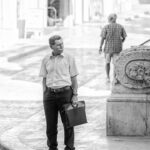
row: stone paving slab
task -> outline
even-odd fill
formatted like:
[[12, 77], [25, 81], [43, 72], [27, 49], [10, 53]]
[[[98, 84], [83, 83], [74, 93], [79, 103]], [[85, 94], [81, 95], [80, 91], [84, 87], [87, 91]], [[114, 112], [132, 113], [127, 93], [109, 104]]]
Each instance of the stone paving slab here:
[[[149, 142], [150, 138], [148, 137], [107, 137], [106, 134], [106, 98], [108, 97], [88, 97], [82, 96], [84, 97], [79, 97], [79, 101], [84, 99], [86, 103], [86, 108], [88, 123], [80, 126], [75, 127], [75, 141], [76, 149], [79, 150], [118, 150], [149, 150], [149, 146], [150, 146]], [[43, 110], [41, 107], [43, 103], [40, 103], [40, 110], [39, 111], [17, 126], [7, 131], [3, 134], [1, 135], [0, 139], [4, 145], [8, 147], [12, 150], [47, 150], [46, 141], [45, 131], [46, 129], [45, 122], [45, 118]], [[63, 150], [64, 145], [63, 144], [63, 130], [60, 119], [59, 117], [58, 126], [58, 132], [59, 130], [58, 136], [59, 150]]]
[[32, 101], [41, 101], [42, 99], [42, 84], [39, 84], [25, 81], [17, 80], [13, 80], [9, 77], [0, 75], [1, 82], [0, 91], [1, 91], [0, 96], [0, 102], [1, 100], [4, 101], [13, 101], [11, 102], [16, 101], [16, 102], [23, 101], [29, 102]]
[[[8, 131], [14, 128], [15, 127], [19, 126], [22, 122], [24, 122], [29, 118], [34, 115], [41, 110], [41, 103], [39, 106], [39, 102], [31, 101], [14, 101], [9, 100], [5, 101], [6, 100], [1, 100], [0, 103], [0, 111], [1, 109], [0, 118], [0, 143], [4, 143], [2, 141], [2, 135], [6, 133]], [[7, 141], [6, 143], [8, 143], [13, 140], [12, 139], [8, 140]], [[3, 146], [0, 146], [0, 150], [1, 148]], [[6, 145], [4, 148], [7, 147]]]
[[[17, 126], [7, 131], [3, 134], [0, 137], [3, 144], [15, 150], [27, 150], [25, 149], [32, 150], [46, 150], [47, 148], [46, 144], [45, 127], [45, 118], [43, 110], [39, 110], [39, 112], [29, 118]], [[76, 136], [75, 137], [76, 141], [75, 144], [77, 148], [78, 149], [82, 150], [89, 147], [89, 144], [93, 144], [93, 140], [97, 140], [99, 137], [104, 135], [105, 133], [105, 110], [104, 108], [106, 103], [105, 102], [105, 98], [100, 97], [94, 98], [96, 97], [79, 97], [80, 100], [84, 99], [86, 103], [86, 107], [88, 123], [84, 125], [75, 127]], [[59, 148], [63, 150], [63, 130], [60, 119], [59, 117], [59, 124], [58, 128], [59, 134], [58, 133]], [[101, 130], [100, 134], [98, 131]], [[97, 103], [97, 105], [94, 104]]]
[[46, 49], [50, 47], [48, 45], [44, 46], [39, 46], [32, 48], [31, 47], [27, 49], [29, 50], [18, 54], [18, 52], [15, 53], [17, 54], [13, 53], [13, 55], [8, 56], [8, 61], [10, 62], [14, 60], [21, 59], [19, 58], [23, 57], [36, 53], [34, 52], [38, 52]]

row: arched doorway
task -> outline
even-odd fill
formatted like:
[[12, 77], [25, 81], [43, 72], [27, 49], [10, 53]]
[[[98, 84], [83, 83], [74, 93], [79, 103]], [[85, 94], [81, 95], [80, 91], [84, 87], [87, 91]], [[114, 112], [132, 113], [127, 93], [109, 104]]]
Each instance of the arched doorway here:
[[67, 16], [71, 14], [71, 1], [69, 0], [48, 0], [47, 3], [47, 26], [53, 26], [61, 22], [62, 23]]

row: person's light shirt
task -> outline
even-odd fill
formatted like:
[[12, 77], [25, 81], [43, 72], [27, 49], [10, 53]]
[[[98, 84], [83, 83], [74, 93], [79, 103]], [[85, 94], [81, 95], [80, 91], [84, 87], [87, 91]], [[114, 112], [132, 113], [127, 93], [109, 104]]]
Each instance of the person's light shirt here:
[[65, 53], [60, 54], [62, 55], [53, 56], [52, 54], [47, 55], [43, 60], [41, 66], [40, 74], [39, 75], [44, 78], [46, 78], [46, 83], [47, 87], [56, 88], [60, 88], [66, 86], [71, 86], [71, 77], [78, 75], [78, 71], [76, 65], [75, 60], [72, 56]]

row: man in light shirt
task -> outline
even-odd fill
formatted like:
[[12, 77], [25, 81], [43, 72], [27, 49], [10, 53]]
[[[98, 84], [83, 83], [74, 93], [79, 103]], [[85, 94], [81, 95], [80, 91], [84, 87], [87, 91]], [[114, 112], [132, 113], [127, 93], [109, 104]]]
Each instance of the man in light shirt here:
[[[67, 54], [62, 51], [64, 51], [63, 40], [60, 35], [55, 35], [49, 38], [49, 43], [50, 47], [53, 51], [46, 56], [45, 56], [43, 60], [41, 65], [40, 76], [43, 77], [43, 101], [45, 113], [46, 120], [46, 124], [47, 144], [49, 148], [49, 150], [58, 150], [57, 145], [58, 145], [57, 140], [57, 130], [58, 116], [58, 112], [60, 112], [60, 114], [62, 122], [63, 122], [63, 116], [61, 112], [62, 108], [63, 105], [71, 102], [75, 104], [76, 103], [78, 99], [77, 98], [78, 92], [77, 94], [78, 86], [77, 79], [78, 71], [76, 65], [75, 60], [72, 56]], [[63, 124], [64, 128], [64, 138], [65, 150], [75, 150], [74, 143], [74, 129], [73, 127], [69, 128], [66, 128], [65, 124]]]

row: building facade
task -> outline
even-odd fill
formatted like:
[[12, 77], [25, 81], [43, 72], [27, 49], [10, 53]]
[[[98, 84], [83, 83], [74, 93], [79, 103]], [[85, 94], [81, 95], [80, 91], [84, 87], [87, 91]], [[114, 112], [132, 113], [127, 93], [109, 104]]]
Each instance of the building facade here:
[[11, 39], [17, 38], [18, 33], [17, 26], [17, 17], [16, 13], [17, 5], [17, 0], [0, 0], [0, 43], [2, 40], [6, 41], [9, 35], [10, 40]]
[[142, 1], [142, 2], [146, 3], [149, 1], [143, 0], [132, 0], [134, 1], [126, 0], [71, 0], [0, 0], [0, 31], [2, 36], [7, 35], [9, 34], [10, 36], [22, 38], [27, 37], [27, 34], [30, 34], [32, 32], [39, 34], [43, 31], [43, 29], [51, 27], [57, 25], [62, 25], [68, 27], [75, 25], [76, 25], [89, 22], [98, 22], [102, 21], [102, 18], [107, 16], [108, 14], [112, 12], [121, 13], [125, 13], [132, 10], [134, 4], [134, 9], [136, 5], [136, 4]]

